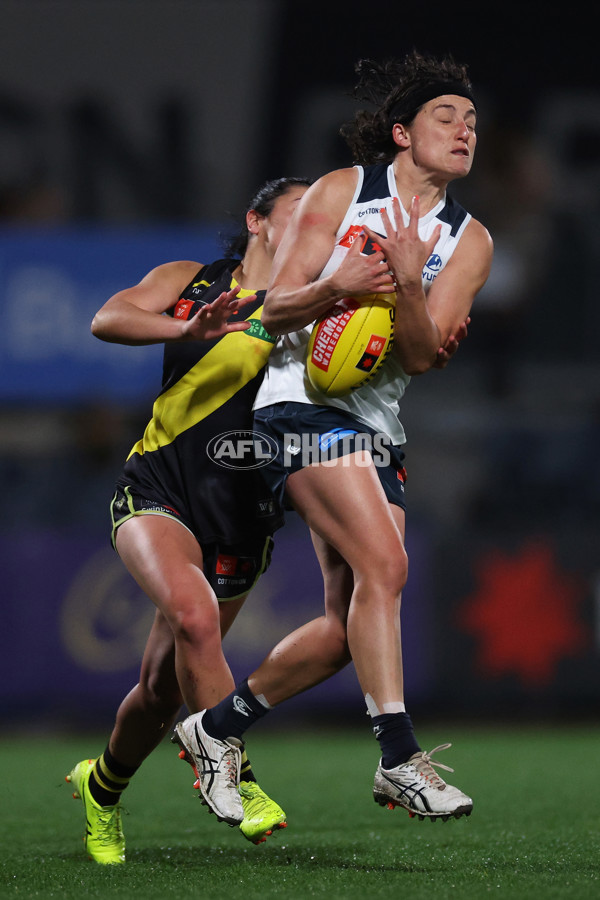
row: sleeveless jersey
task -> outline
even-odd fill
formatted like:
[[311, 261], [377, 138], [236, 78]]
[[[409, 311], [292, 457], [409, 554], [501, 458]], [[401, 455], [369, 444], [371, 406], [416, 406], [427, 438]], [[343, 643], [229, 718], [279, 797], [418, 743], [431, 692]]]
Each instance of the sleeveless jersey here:
[[[311, 324], [300, 331], [280, 337], [270, 358], [266, 375], [255, 402], [255, 409], [286, 401], [292, 401], [334, 406], [346, 410], [358, 420], [387, 435], [397, 444], [405, 442], [404, 430], [398, 419], [400, 401], [410, 380], [394, 353], [390, 354], [371, 381], [344, 397], [330, 398], [312, 388], [306, 377], [305, 364], [308, 340], [312, 329]], [[325, 277], [337, 268], [365, 223], [378, 234], [386, 235], [379, 209], [385, 208], [393, 222], [392, 199], [398, 197], [392, 164], [381, 164], [367, 167], [357, 166], [358, 180], [352, 200], [336, 235], [336, 245], [319, 278]], [[426, 293], [452, 255], [471, 217], [466, 211], [446, 193], [441, 201], [419, 221], [419, 233], [422, 240], [428, 240], [437, 224], [442, 226], [440, 237], [422, 272], [423, 286]], [[362, 253], [374, 253], [376, 249], [368, 238], [362, 249]], [[405, 225], [410, 217], [400, 204]]]
[[[235, 322], [241, 315], [251, 322], [250, 330], [230, 333], [209, 341], [171, 342], [164, 345], [162, 390], [153, 405], [152, 416], [142, 437], [131, 450], [117, 484], [122, 487], [127, 486], [142, 497], [173, 510], [201, 542], [237, 543], [271, 534], [281, 522], [259, 470], [246, 468], [228, 468], [214, 462], [207, 452], [209, 443], [217, 436], [233, 430], [246, 432], [252, 429], [252, 407], [274, 341], [260, 324], [265, 291], [259, 291], [256, 300], [229, 319]], [[236, 285], [231, 273], [239, 264], [239, 260], [227, 259], [203, 266], [167, 315], [187, 319], [201, 307]], [[238, 296], [243, 297], [255, 292], [243, 289]]]

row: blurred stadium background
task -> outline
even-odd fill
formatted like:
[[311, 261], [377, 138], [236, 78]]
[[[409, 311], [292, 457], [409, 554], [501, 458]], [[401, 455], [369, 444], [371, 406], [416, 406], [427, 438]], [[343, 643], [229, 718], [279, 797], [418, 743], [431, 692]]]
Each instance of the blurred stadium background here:
[[[408, 436], [410, 579], [403, 606], [409, 707], [419, 717], [551, 719], [561, 716], [596, 717], [599, 706], [600, 598], [600, 373], [597, 274], [600, 243], [600, 100], [596, 53], [585, 53], [589, 36], [575, 5], [560, 22], [526, 2], [510, 13], [466, 3], [452, 16], [449, 3], [407, 10], [404, 4], [250, 0], [0, 0], [0, 478], [3, 512], [0, 524], [1, 595], [0, 714], [5, 729], [107, 727], [123, 694], [134, 682], [152, 611], [109, 547], [108, 502], [122, 461], [144, 426], [160, 381], [160, 348], [124, 348], [95, 342], [88, 330], [93, 313], [115, 289], [137, 282], [152, 266], [180, 257], [209, 262], [259, 182], [284, 174], [317, 175], [351, 161], [336, 131], [355, 109], [349, 98], [357, 58], [394, 56], [414, 46], [467, 61], [480, 101], [479, 147], [473, 174], [453, 192], [492, 231], [497, 251], [491, 279], [476, 302], [470, 334], [448, 369], [414, 379], [401, 409]], [[235, 674], [247, 674], [279, 637], [320, 610], [320, 579], [303, 525], [293, 515], [277, 540], [274, 562], [226, 641]], [[350, 669], [279, 714], [350, 721], [365, 716], [358, 686]]]

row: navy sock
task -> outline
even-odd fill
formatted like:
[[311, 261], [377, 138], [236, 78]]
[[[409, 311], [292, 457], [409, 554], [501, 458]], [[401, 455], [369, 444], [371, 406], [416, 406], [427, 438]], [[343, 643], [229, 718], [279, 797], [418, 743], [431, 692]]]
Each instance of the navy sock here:
[[216, 739], [224, 740], [228, 737], [242, 738], [243, 734], [251, 725], [268, 712], [270, 708], [261, 703], [254, 695], [248, 686], [247, 679], [237, 686], [235, 690], [216, 706], [208, 710], [203, 717], [202, 724], [208, 734]]
[[414, 735], [412, 721], [407, 712], [402, 713], [384, 714], [372, 717], [373, 731], [379, 742], [382, 753], [382, 760], [381, 764], [384, 769], [391, 769], [405, 762], [415, 753], [421, 749]]

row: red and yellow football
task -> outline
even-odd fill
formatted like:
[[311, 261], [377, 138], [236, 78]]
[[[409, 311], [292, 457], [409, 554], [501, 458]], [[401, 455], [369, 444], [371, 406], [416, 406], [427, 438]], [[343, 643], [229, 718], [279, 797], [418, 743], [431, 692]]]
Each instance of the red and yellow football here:
[[306, 362], [307, 377], [313, 388], [330, 397], [342, 396], [363, 385], [375, 375], [392, 348], [395, 312], [395, 294], [373, 294], [360, 297], [342, 298], [315, 323], [309, 341]]

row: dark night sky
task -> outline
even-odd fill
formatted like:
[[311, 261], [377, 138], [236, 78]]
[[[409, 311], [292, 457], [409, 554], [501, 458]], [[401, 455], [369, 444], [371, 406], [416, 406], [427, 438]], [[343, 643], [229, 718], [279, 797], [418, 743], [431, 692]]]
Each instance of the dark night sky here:
[[279, 141], [272, 145], [266, 169], [276, 171], [295, 99], [299, 93], [319, 84], [338, 86], [341, 94], [353, 87], [354, 64], [361, 56], [377, 59], [401, 55], [413, 47], [438, 54], [451, 53], [458, 61], [467, 63], [474, 86], [493, 100], [497, 112], [509, 119], [526, 118], [544, 92], [557, 88], [572, 87], [599, 91], [600, 69], [589, 5], [585, 13], [576, 2], [550, 10], [549, 4], [527, 2], [498, 5], [486, 3], [409, 4], [398, 2], [369, 3], [364, 0], [325, 1], [318, 4], [284, 3], [276, 45], [273, 49], [273, 69], [278, 75], [272, 81], [272, 95], [265, 108], [271, 111], [270, 127], [278, 129]]

